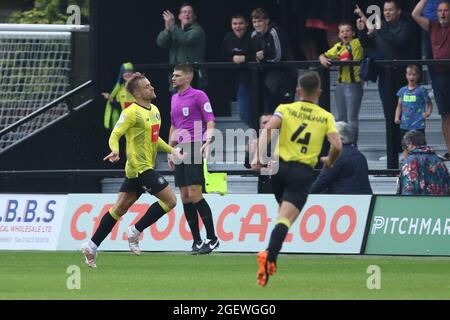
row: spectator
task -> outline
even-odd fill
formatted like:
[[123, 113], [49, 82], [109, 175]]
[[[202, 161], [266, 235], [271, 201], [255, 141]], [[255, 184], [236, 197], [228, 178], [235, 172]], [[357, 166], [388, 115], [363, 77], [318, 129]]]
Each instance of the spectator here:
[[132, 63], [128, 62], [121, 65], [117, 81], [111, 93], [102, 92], [102, 95], [107, 101], [105, 108], [104, 119], [104, 127], [107, 129], [113, 129], [116, 123], [119, 118], [121, 112], [135, 101], [134, 97], [126, 90], [125, 85], [126, 81], [128, 81], [134, 73], [134, 68]]
[[425, 135], [419, 131], [414, 130], [406, 133], [403, 139], [409, 154], [401, 170], [398, 182], [398, 187], [397, 194], [408, 195], [450, 195], [450, 179], [448, 170], [445, 164], [435, 153], [431, 148], [426, 145]]
[[[180, 21], [180, 25], [176, 25], [173, 13], [168, 10], [164, 11], [162, 15], [164, 20], [165, 26], [164, 30], [159, 33], [157, 37], [157, 45], [162, 48], [169, 49], [169, 63], [174, 64], [195, 63], [204, 62], [205, 58], [206, 42], [206, 38], [205, 33], [200, 24], [196, 22], [196, 15], [194, 11], [194, 7], [188, 3], [182, 3], [178, 17]], [[195, 74], [198, 88], [205, 89], [208, 84], [206, 71], [203, 69], [198, 69]], [[169, 75], [169, 88], [172, 92], [171, 72]]]
[[[255, 60], [255, 55], [251, 47], [251, 40], [250, 35], [251, 33], [248, 28], [248, 22], [243, 14], [236, 14], [231, 17], [231, 25], [232, 31], [227, 34], [224, 38], [222, 46], [222, 55], [227, 60], [239, 64], [243, 64], [250, 60]], [[239, 82], [237, 94], [237, 107], [238, 113], [242, 121], [250, 128], [254, 127], [253, 115], [251, 111], [251, 77], [248, 70], [244, 69], [239, 70]]]
[[[251, 169], [259, 173], [262, 167], [261, 162], [256, 159], [258, 156], [257, 148], [258, 144], [258, 139], [254, 139], [248, 144], [245, 155], [245, 161], [244, 166], [249, 169]], [[272, 188], [271, 175], [263, 175], [259, 174], [258, 177], [258, 188], [257, 186], [258, 193], [265, 194], [269, 193], [273, 193]], [[267, 123], [271, 120], [272, 114], [266, 114], [261, 115], [259, 121], [259, 127], [261, 130], [266, 128]], [[268, 152], [272, 149], [270, 144], [267, 148]]]
[[[397, 94], [399, 98], [395, 115], [395, 123], [400, 125], [401, 135], [402, 141], [404, 135], [411, 130], [417, 130], [423, 132], [425, 135], [425, 120], [431, 115], [432, 109], [432, 103], [427, 91], [424, 87], [418, 84], [420, 77], [420, 71], [418, 67], [414, 65], [409, 65], [406, 70], [406, 77], [408, 81], [408, 85], [400, 89]], [[407, 155], [407, 151], [404, 147], [403, 159], [405, 159]]]
[[[270, 22], [267, 12], [263, 8], [258, 8], [253, 11], [251, 15], [254, 31], [251, 36], [253, 48], [256, 53], [256, 60], [259, 62], [269, 62], [292, 61], [293, 58], [287, 37], [280, 27]], [[294, 98], [295, 86], [295, 80], [297, 76], [297, 72], [296, 68], [290, 67], [283, 67], [277, 68], [266, 68], [264, 71], [264, 83], [263, 90], [264, 112], [272, 113], [279, 104], [292, 102]]]
[[[379, 29], [370, 22], [359, 7], [356, 6], [355, 12], [359, 17], [357, 20], [358, 35], [364, 50], [373, 48], [378, 56], [383, 59], [392, 60], [396, 60], [413, 59], [415, 51], [411, 44], [411, 40], [413, 37], [413, 26], [401, 17], [401, 9], [398, 3], [394, 0], [388, 0], [384, 2], [384, 18]], [[397, 101], [395, 94], [390, 94], [391, 90], [395, 93], [405, 84], [405, 79], [401, 71], [400, 67], [390, 67], [392, 71], [388, 74], [385, 68], [381, 68], [378, 83], [380, 97], [383, 107], [385, 119], [392, 121], [395, 116], [395, 108]], [[400, 152], [400, 136], [399, 125], [394, 125], [393, 138], [398, 152]], [[387, 87], [389, 81], [391, 86]]]
[[367, 160], [363, 154], [359, 151], [354, 143], [356, 136], [356, 128], [344, 122], [340, 121], [336, 123], [336, 128], [339, 133], [343, 147], [340, 155], [337, 159], [333, 167], [323, 168], [311, 187], [310, 193], [349, 194], [372, 194], [372, 190], [370, 184], [368, 176], [368, 167]]
[[[431, 40], [433, 56], [434, 59], [450, 59], [450, 2], [446, 1], [442, 1], [438, 6], [438, 22], [431, 21], [422, 15], [427, 0], [420, 0], [413, 11], [412, 16], [422, 29], [429, 31]], [[437, 66], [432, 68], [431, 76], [434, 95], [440, 116], [442, 120], [442, 130], [447, 149], [447, 151], [444, 155], [440, 156], [443, 161], [450, 161], [450, 72], [450, 66]]]
[[[356, 135], [353, 143], [357, 144], [359, 127], [359, 115], [363, 94], [363, 85], [359, 75], [359, 66], [339, 66], [339, 75], [337, 81], [337, 86], [335, 91], [337, 112], [337, 121], [343, 121], [348, 123], [356, 129]], [[345, 22], [338, 24], [338, 34], [341, 41], [337, 43], [330, 49], [318, 57], [322, 65], [327, 68], [332, 65], [332, 60], [345, 61], [360, 61], [363, 57], [363, 51], [359, 39], [354, 39], [355, 34], [352, 24]]]

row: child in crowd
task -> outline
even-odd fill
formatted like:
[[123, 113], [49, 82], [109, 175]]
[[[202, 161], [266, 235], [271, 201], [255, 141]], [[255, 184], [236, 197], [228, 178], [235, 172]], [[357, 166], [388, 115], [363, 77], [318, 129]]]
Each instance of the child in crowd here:
[[[335, 93], [337, 112], [337, 121], [343, 121], [356, 128], [356, 136], [355, 145], [357, 142], [359, 129], [359, 115], [363, 94], [363, 84], [359, 76], [359, 66], [339, 66], [339, 71]], [[363, 57], [363, 49], [358, 38], [354, 39], [355, 34], [353, 25], [347, 22], [341, 22], [338, 26], [338, 34], [340, 41], [327, 51], [319, 56], [319, 60], [324, 67], [328, 67], [332, 66], [332, 60], [343, 61], [360, 61]]]
[[[409, 85], [403, 87], [398, 91], [397, 96], [399, 97], [394, 120], [396, 124], [400, 124], [401, 136], [402, 141], [405, 134], [411, 130], [417, 130], [423, 132], [425, 135], [425, 119], [430, 117], [432, 110], [432, 103], [427, 91], [428, 90], [419, 84], [420, 76], [420, 69], [415, 65], [409, 65], [406, 69], [406, 77]], [[404, 146], [402, 146], [404, 151], [401, 159], [405, 159], [407, 156], [407, 151]]]

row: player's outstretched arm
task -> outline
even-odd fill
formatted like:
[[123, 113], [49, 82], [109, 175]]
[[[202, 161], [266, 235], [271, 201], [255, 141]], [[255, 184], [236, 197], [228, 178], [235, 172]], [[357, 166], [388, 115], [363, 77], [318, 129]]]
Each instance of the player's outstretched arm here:
[[120, 160], [119, 152], [113, 151], [105, 157], [104, 156], [103, 161], [108, 161], [112, 163], [114, 163]]

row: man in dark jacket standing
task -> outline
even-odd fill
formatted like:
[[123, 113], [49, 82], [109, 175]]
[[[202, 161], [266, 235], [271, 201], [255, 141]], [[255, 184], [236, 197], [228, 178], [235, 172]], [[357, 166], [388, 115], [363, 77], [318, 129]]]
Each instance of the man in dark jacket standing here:
[[[180, 8], [180, 12], [178, 16], [181, 25], [176, 25], [173, 13], [168, 10], [164, 11], [162, 15], [165, 23], [165, 29], [160, 32], [157, 37], [157, 45], [162, 48], [169, 49], [169, 63], [174, 64], [190, 64], [205, 61], [206, 39], [205, 33], [200, 24], [196, 22], [196, 16], [192, 4], [184, 3]], [[203, 68], [196, 72], [196, 79], [197, 86], [201, 89], [205, 89], [208, 85], [206, 72]], [[171, 87], [171, 73], [169, 76], [170, 89]]]
[[[231, 18], [231, 31], [225, 35], [222, 45], [221, 53], [224, 60], [232, 62], [236, 64], [243, 64], [249, 61], [255, 61], [255, 54], [252, 49], [250, 36], [251, 32], [248, 27], [248, 22], [243, 14], [238, 13], [233, 15]], [[241, 69], [233, 74], [239, 78], [239, 82], [237, 90], [237, 107], [238, 113], [242, 121], [250, 128], [255, 127], [257, 115], [252, 112], [251, 103], [251, 76], [248, 69]]]
[[368, 167], [367, 160], [363, 154], [359, 151], [354, 143], [356, 136], [356, 128], [344, 122], [336, 122], [336, 129], [338, 130], [343, 146], [343, 148], [339, 157], [331, 168], [323, 168], [319, 175], [314, 182], [309, 193], [350, 194], [372, 194], [372, 190], [370, 184], [368, 176]]
[[[251, 15], [254, 31], [251, 36], [253, 49], [256, 53], [256, 61], [263, 63], [266, 62], [271, 63], [283, 61], [293, 61], [293, 55], [286, 35], [282, 29], [270, 22], [266, 10], [260, 8], [254, 9]], [[278, 68], [265, 68], [264, 73], [264, 77], [263, 96], [265, 112], [272, 113], [279, 104], [289, 103], [293, 102], [296, 84], [297, 72], [296, 67], [282, 67]]]
[[[414, 42], [410, 39], [413, 39], [414, 28], [410, 23], [402, 19], [401, 14], [402, 11], [397, 1], [393, 0], [387, 0], [384, 4], [384, 9], [383, 11], [385, 20], [381, 22], [381, 25], [373, 25], [359, 8], [358, 6], [354, 12], [360, 17], [357, 20], [358, 36], [364, 49], [374, 49], [377, 55], [387, 60], [397, 60], [414, 59], [416, 51]], [[392, 67], [390, 74], [386, 72], [386, 68], [381, 68], [378, 83], [380, 98], [382, 102], [386, 121], [393, 122], [394, 120], [396, 103], [397, 98], [395, 93], [405, 84], [405, 67]], [[394, 145], [399, 149], [396, 151], [401, 152], [400, 145], [400, 133], [399, 126], [395, 124], [393, 135], [394, 139]], [[390, 86], [388, 88], [388, 82], [390, 82]]]

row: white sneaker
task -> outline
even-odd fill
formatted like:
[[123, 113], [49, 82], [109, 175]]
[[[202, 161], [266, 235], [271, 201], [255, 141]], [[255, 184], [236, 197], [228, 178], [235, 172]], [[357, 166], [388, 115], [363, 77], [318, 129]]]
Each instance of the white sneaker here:
[[128, 242], [130, 250], [136, 255], [139, 256], [141, 252], [139, 246], [139, 240], [140, 232], [135, 229], [134, 226], [129, 226], [127, 230]]
[[94, 268], [98, 267], [96, 265], [95, 258], [97, 254], [95, 249], [92, 248], [89, 244], [89, 242], [83, 243], [81, 249], [83, 253], [85, 258], [85, 262], [88, 267]]

